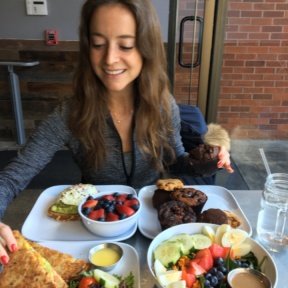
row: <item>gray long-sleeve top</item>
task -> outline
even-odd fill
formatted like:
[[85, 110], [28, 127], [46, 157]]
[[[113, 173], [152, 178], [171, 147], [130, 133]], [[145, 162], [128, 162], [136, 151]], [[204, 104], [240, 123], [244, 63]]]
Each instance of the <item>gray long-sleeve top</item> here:
[[[7, 207], [10, 203], [29, 183], [51, 160], [56, 152], [66, 146], [71, 150], [75, 161], [77, 163], [86, 182], [96, 185], [110, 185], [117, 184], [128, 185], [138, 189], [155, 183], [159, 177], [158, 171], [153, 167], [149, 161], [138, 148], [135, 141], [135, 130], [133, 133], [133, 155], [123, 155], [122, 151], [121, 140], [110, 115], [107, 115], [107, 126], [106, 137], [109, 148], [108, 158], [104, 166], [99, 170], [91, 169], [86, 166], [83, 161], [86, 151], [80, 142], [68, 128], [67, 121], [71, 107], [71, 100], [66, 99], [56, 107], [56, 108], [39, 126], [31, 136], [26, 145], [18, 152], [18, 156], [13, 159], [0, 173], [0, 219], [2, 218]], [[172, 105], [173, 123], [175, 130], [176, 141], [173, 146], [177, 159], [177, 163], [172, 165], [169, 170], [171, 176], [180, 177], [192, 176], [197, 177], [199, 176], [188, 163], [188, 155], [185, 151], [181, 141], [180, 130], [180, 122], [179, 109], [174, 100], [171, 96]], [[133, 161], [127, 166], [127, 159]]]

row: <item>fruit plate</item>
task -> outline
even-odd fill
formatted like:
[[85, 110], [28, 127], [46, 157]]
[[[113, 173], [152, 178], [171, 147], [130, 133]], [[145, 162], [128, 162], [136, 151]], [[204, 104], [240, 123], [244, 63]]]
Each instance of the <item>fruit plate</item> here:
[[[130, 229], [127, 232], [115, 237], [100, 237], [87, 230], [81, 221], [75, 221], [61, 222], [47, 216], [48, 209], [55, 201], [59, 193], [72, 185], [59, 185], [57, 186], [53, 186], [43, 191], [40, 195], [25, 221], [22, 227], [22, 234], [30, 240], [35, 241], [87, 241], [91, 240], [100, 241], [121, 241], [129, 238], [134, 235], [137, 229], [137, 223]], [[95, 188], [100, 192], [126, 192], [136, 195], [136, 191], [131, 187], [123, 185], [99, 185]]]
[[[123, 258], [121, 261], [124, 265], [120, 263], [108, 273], [113, 275], [113, 274], [124, 277], [129, 275], [130, 271], [132, 272], [135, 278], [135, 283], [134, 287], [140, 287], [140, 271], [139, 258], [137, 253], [135, 249], [131, 246], [127, 244], [119, 242], [113, 242], [109, 241], [109, 243], [115, 243], [120, 246], [123, 250]], [[85, 241], [81, 242], [75, 241], [46, 241], [38, 243], [51, 249], [57, 250], [63, 253], [66, 253], [71, 255], [77, 259], [82, 259], [88, 261], [88, 255], [90, 249], [98, 244], [102, 244], [102, 241]]]
[[[207, 185], [197, 185], [193, 186], [183, 186], [186, 187], [192, 187], [197, 189], [203, 192], [208, 196], [208, 200], [205, 204], [202, 211], [206, 210], [210, 208], [218, 208], [223, 210], [227, 210], [234, 213], [238, 216], [241, 223], [240, 228], [245, 231], [251, 236], [252, 234], [252, 228], [248, 220], [244, 214], [237, 201], [230, 191], [224, 188], [219, 186]], [[138, 193], [138, 197], [142, 204], [142, 210], [138, 220], [138, 227], [141, 233], [146, 237], [152, 239], [158, 235], [162, 230], [160, 224], [158, 220], [157, 210], [153, 207], [152, 203], [152, 199], [154, 192], [157, 188], [155, 185], [150, 185], [142, 188]]]
[[[186, 224], [183, 224], [172, 227], [162, 232], [154, 238], [149, 246], [147, 254], [147, 262], [149, 270], [156, 282], [158, 288], [164, 288], [158, 282], [155, 276], [153, 268], [153, 253], [155, 249], [158, 245], [164, 241], [169, 239], [174, 236], [181, 233], [186, 233], [191, 234], [202, 233], [203, 226], [207, 225], [211, 227], [215, 230], [219, 226], [214, 224], [196, 223], [190, 223]], [[254, 253], [258, 260], [260, 262], [265, 255], [267, 257], [265, 261], [261, 267], [263, 273], [267, 275], [271, 281], [274, 287], [276, 287], [278, 276], [277, 269], [276, 271], [276, 266], [272, 258], [266, 250], [254, 240], [252, 238], [248, 238], [245, 240], [251, 247], [251, 251]]]

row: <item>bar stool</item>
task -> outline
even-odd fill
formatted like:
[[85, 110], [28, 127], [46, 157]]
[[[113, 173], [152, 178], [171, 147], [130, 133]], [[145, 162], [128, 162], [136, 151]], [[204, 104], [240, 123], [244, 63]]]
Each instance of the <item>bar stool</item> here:
[[25, 62], [21, 62], [15, 61], [10, 62], [0, 61], [0, 66], [7, 66], [9, 75], [12, 98], [13, 103], [14, 115], [16, 125], [17, 139], [17, 143], [20, 145], [24, 145], [26, 141], [23, 121], [23, 117], [20, 91], [19, 80], [18, 76], [14, 73], [13, 68], [15, 66], [29, 67], [34, 66], [39, 64], [39, 61]]

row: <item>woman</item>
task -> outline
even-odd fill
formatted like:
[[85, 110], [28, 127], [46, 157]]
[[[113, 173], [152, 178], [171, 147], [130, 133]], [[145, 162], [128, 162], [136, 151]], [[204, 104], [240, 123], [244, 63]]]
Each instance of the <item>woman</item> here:
[[[74, 79], [74, 97], [63, 102], [55, 110], [38, 128], [16, 158], [0, 174], [0, 220], [11, 201], [51, 159], [56, 151], [65, 145], [71, 150], [83, 176], [83, 181], [94, 184], [123, 184], [138, 188], [155, 183], [165, 168], [171, 176], [180, 177], [188, 176], [201, 177], [189, 163], [188, 155], [184, 150], [180, 135], [180, 120], [178, 107], [169, 92], [169, 87], [166, 71], [166, 58], [158, 19], [150, 0], [87, 0], [82, 8], [80, 28], [80, 56]], [[218, 167], [223, 167], [229, 172], [234, 172], [230, 166], [230, 156], [227, 150], [221, 146]], [[15, 244], [10, 231], [3, 223], [0, 233], [8, 245]], [[5, 263], [1, 257], [8, 257], [1, 249], [0, 254], [1, 263]]]

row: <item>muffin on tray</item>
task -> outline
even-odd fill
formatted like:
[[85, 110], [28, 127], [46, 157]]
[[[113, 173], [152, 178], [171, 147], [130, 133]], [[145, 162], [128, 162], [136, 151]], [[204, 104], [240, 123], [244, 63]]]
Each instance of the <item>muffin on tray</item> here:
[[159, 188], [154, 191], [154, 193], [152, 197], [152, 203], [154, 208], [157, 209], [164, 203], [168, 201], [172, 200], [170, 196], [171, 196], [171, 192], [178, 188], [182, 188], [184, 186], [183, 182], [179, 179], [159, 179], [156, 183], [157, 188]]
[[239, 220], [238, 216], [231, 212], [226, 210], [223, 210], [215, 208], [211, 208], [202, 212], [197, 218], [197, 222], [208, 223], [221, 225], [222, 224], [229, 224], [232, 228], [236, 228], [240, 226], [241, 224], [240, 220]]
[[161, 205], [158, 210], [158, 218], [161, 225], [162, 230], [164, 230], [173, 226], [186, 223], [192, 223], [196, 222], [196, 215], [191, 207], [180, 201], [172, 200]]
[[203, 192], [194, 188], [190, 188], [186, 187], [188, 188], [183, 188], [175, 189], [171, 194], [171, 199], [183, 202], [192, 208], [196, 215], [199, 215], [208, 199], [207, 195]]
[[204, 144], [200, 144], [200, 145], [194, 148], [189, 152], [189, 156], [190, 164], [194, 167], [195, 171], [203, 175], [211, 175], [216, 173], [218, 169], [217, 164], [219, 160], [218, 156], [220, 149], [220, 147], [215, 145]]

